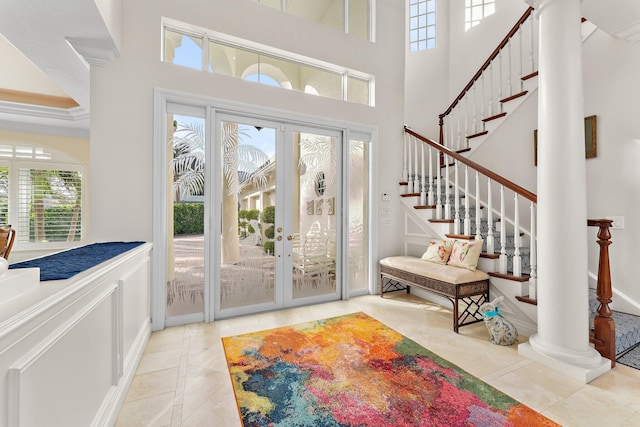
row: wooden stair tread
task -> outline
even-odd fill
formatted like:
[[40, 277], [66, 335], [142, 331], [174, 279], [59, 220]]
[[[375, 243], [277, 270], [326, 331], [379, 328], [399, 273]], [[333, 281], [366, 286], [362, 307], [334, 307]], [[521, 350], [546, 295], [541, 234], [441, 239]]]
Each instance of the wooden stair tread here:
[[528, 91], [525, 91], [518, 93], [508, 97], [501, 100], [499, 101], [502, 103], [508, 102], [512, 100], [516, 99], [525, 95], [529, 92]]
[[535, 305], [537, 305], [537, 301], [536, 299], [532, 299], [527, 296], [516, 296], [515, 298], [519, 301], [530, 304]]
[[[455, 166], [455, 162], [451, 162], [453, 163], [449, 163], [448, 166], [451, 167]], [[441, 169], [446, 167], [446, 165], [445, 164], [441, 164], [440, 167]]]
[[420, 194], [421, 193], [409, 193], [405, 194], [401, 194], [401, 197], [414, 197], [418, 196], [419, 198]]
[[399, 185], [404, 186], [408, 186], [408, 182], [400, 182]]
[[504, 274], [496, 272], [487, 272], [490, 276], [518, 282], [524, 282], [528, 281], [530, 277], [529, 275], [515, 276], [511, 274], [508, 273]]
[[416, 209], [434, 209], [437, 207], [434, 205], [417, 205], [412, 208]]
[[466, 136], [467, 139], [470, 139], [482, 136], [488, 134], [488, 131], [484, 131], [482, 132], [478, 132], [478, 133]]
[[475, 235], [471, 235], [453, 234], [445, 234], [446, 237], [452, 239], [469, 240], [473, 240], [475, 239]]
[[483, 251], [480, 255], [481, 258], [494, 259], [499, 259], [500, 255], [498, 254], [491, 254], [484, 252]]
[[534, 72], [529, 74], [521, 77], [521, 80], [524, 81], [525, 81], [534, 77], [538, 76], [538, 71], [536, 71]]
[[468, 148], [458, 150], [454, 151], [459, 154], [466, 152], [471, 151], [471, 148], [468, 147]]
[[486, 123], [486, 122], [490, 121], [506, 116], [507, 112], [503, 112], [498, 114], [485, 118], [481, 120]]
[[434, 223], [454, 223], [454, 220], [452, 219], [430, 219], [427, 221]]

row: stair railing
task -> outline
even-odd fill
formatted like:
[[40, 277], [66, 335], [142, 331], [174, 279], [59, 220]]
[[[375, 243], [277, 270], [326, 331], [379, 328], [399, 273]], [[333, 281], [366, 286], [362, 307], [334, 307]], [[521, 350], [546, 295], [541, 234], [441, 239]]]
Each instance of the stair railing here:
[[[530, 7], [525, 12], [446, 110], [439, 117], [440, 132], [439, 143], [454, 151], [469, 150], [469, 139], [486, 134], [485, 126], [487, 122], [505, 115], [502, 104], [523, 94], [523, 81], [537, 74], [535, 60], [537, 56], [537, 27], [532, 13], [534, 9]], [[517, 78], [518, 84], [513, 84]]]
[[[523, 245], [522, 237], [527, 235], [531, 253], [529, 270], [530, 299], [536, 296], [536, 255], [535, 212], [537, 201], [537, 196], [524, 188], [474, 162], [450, 149], [419, 134], [405, 126], [405, 158], [412, 159], [408, 163], [406, 182], [408, 186], [407, 192], [416, 196], [425, 194], [435, 212], [435, 220], [453, 222], [453, 234], [474, 235], [476, 239], [481, 238], [480, 226], [483, 219], [487, 219], [486, 242], [486, 252], [494, 255], [497, 248], [499, 255], [499, 274], [509, 274], [508, 262], [511, 257], [511, 275], [521, 277], [528, 276], [522, 272], [522, 261], [520, 249]], [[530, 203], [530, 215], [531, 225], [528, 230], [520, 224], [521, 209], [520, 204], [523, 199]], [[508, 256], [507, 239], [508, 231], [513, 233], [514, 245], [513, 254]], [[495, 198], [493, 189], [499, 185], [499, 210], [494, 208]], [[513, 201], [511, 207], [507, 208], [509, 196]], [[471, 226], [471, 218], [475, 219], [475, 230]], [[496, 237], [500, 238], [500, 246], [496, 248]], [[449, 173], [450, 166], [454, 168], [453, 174]], [[445, 161], [434, 160], [442, 157]], [[483, 217], [482, 211], [487, 212]], [[441, 168], [446, 170], [441, 173]]]
[[606, 219], [592, 219], [588, 221], [588, 226], [594, 226], [599, 227], [597, 237], [600, 248], [597, 287], [596, 293], [600, 306], [598, 307], [596, 316], [594, 320], [592, 341], [596, 349], [602, 356], [611, 360], [611, 368], [615, 367], [616, 352], [615, 329], [615, 322], [612, 317], [612, 311], [609, 306], [612, 301], [612, 288], [610, 272], [610, 265], [608, 247], [611, 243], [611, 235], [609, 229], [614, 221]]
[[[405, 155], [413, 159], [413, 167], [407, 170], [408, 192], [415, 196], [420, 195], [421, 205], [427, 200], [430, 208], [435, 209], [435, 222], [453, 222], [454, 234], [459, 234], [462, 226], [466, 235], [474, 235], [476, 240], [482, 238], [479, 230], [482, 218], [481, 207], [486, 207], [487, 230], [485, 235], [486, 243], [486, 253], [495, 254], [495, 236], [500, 236], [499, 261], [499, 273], [507, 274], [507, 251], [506, 247], [507, 223], [511, 228], [514, 238], [514, 249], [512, 259], [512, 276], [523, 277], [520, 253], [522, 245], [522, 234], [528, 235], [530, 252], [529, 295], [530, 300], [537, 300], [537, 281], [536, 214], [537, 196], [533, 193], [444, 146], [425, 137], [405, 126]], [[586, 225], [599, 227], [597, 236], [600, 249], [598, 272], [597, 299], [600, 304], [598, 308], [591, 340], [602, 356], [610, 359], [613, 367], [615, 366], [615, 324], [609, 305], [612, 301], [612, 289], [608, 248], [611, 243], [610, 229], [613, 220], [603, 219], [589, 219]], [[520, 224], [520, 198], [530, 202], [530, 229], [526, 230]], [[508, 219], [506, 206], [507, 200], [506, 191], [512, 191], [514, 202], [512, 214], [513, 220]], [[493, 208], [494, 199], [493, 188], [499, 184], [499, 210]], [[471, 215], [471, 198], [474, 202], [475, 231], [471, 229], [469, 222]], [[439, 171], [434, 174], [435, 169], [454, 167], [453, 182], [448, 171], [443, 174]], [[473, 170], [475, 192], [471, 191], [469, 169]], [[459, 168], [464, 168], [464, 183], [460, 183]], [[482, 192], [481, 179], [487, 180], [486, 192]], [[494, 214], [499, 222], [499, 230], [494, 229]], [[452, 210], [450, 187], [454, 190]], [[459, 205], [461, 197], [465, 199], [464, 206]], [[436, 159], [444, 157], [444, 165]], [[425, 157], [425, 146], [428, 153]]]

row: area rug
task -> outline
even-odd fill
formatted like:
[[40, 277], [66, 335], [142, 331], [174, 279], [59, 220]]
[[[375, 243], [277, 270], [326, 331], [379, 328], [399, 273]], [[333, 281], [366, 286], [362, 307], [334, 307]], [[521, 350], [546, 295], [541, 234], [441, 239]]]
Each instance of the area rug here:
[[616, 362], [636, 369], [640, 370], [640, 343], [630, 350], [616, 360]]
[[553, 426], [557, 424], [367, 315], [360, 312], [343, 316], [253, 333], [222, 338], [240, 416], [244, 426], [379, 426]]

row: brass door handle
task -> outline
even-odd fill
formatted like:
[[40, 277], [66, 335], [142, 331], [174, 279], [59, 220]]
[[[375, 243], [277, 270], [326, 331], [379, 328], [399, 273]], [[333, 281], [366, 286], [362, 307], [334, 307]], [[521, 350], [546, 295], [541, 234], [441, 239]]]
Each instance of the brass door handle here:
[[293, 238], [293, 236], [289, 235], [287, 237], [288, 242], [289, 240], [290, 242]]
[[281, 241], [282, 240], [282, 236], [277, 236], [277, 241]]

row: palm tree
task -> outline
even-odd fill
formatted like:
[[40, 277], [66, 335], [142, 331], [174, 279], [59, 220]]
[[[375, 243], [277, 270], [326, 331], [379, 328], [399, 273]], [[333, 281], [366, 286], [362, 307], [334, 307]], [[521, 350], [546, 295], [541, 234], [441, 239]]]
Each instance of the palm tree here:
[[[173, 147], [173, 156], [172, 165], [174, 177], [174, 190], [178, 201], [186, 196], [202, 194], [204, 190], [205, 152], [204, 123], [174, 123], [176, 130], [172, 139]], [[223, 171], [227, 183], [227, 187], [230, 194], [239, 194], [245, 186], [253, 184], [259, 186], [264, 185], [267, 181], [266, 167], [270, 161], [269, 157], [260, 149], [243, 141], [249, 135], [239, 130], [237, 124], [225, 122], [222, 128], [222, 140], [224, 148]]]

